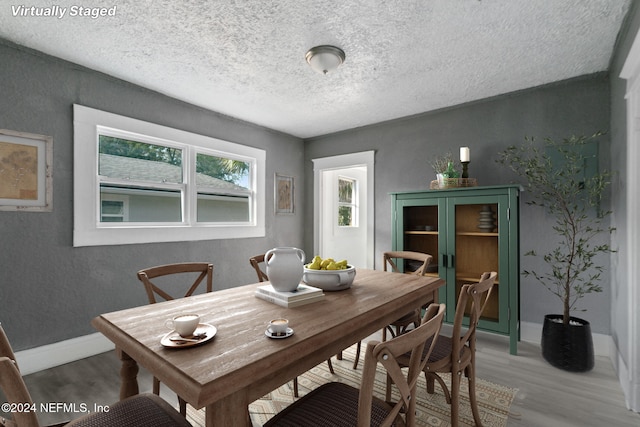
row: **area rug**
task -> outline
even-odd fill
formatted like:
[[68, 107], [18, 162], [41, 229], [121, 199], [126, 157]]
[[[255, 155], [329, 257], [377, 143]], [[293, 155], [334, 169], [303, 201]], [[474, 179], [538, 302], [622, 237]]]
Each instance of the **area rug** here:
[[[518, 390], [476, 378], [476, 392], [481, 420], [485, 427], [506, 427], [510, 407]], [[363, 360], [361, 360], [357, 370], [352, 369], [355, 352], [355, 346], [343, 351], [343, 360], [331, 358], [335, 374], [331, 374], [326, 363], [322, 363], [298, 378], [300, 397], [324, 383], [333, 381], [346, 383], [357, 387], [360, 382]], [[417, 420], [419, 426], [442, 427], [450, 426], [450, 407], [446, 402], [445, 397], [437, 382], [434, 395], [426, 392], [424, 375], [418, 385]], [[283, 409], [294, 401], [292, 381], [291, 381], [251, 404], [249, 409], [253, 426], [261, 426], [276, 413]], [[461, 426], [475, 426], [468, 397], [468, 384], [466, 378], [462, 379], [461, 390], [460, 415], [459, 422]], [[384, 399], [385, 389], [385, 372], [379, 364], [375, 385], [375, 394]], [[204, 410], [198, 411], [188, 406], [187, 416], [192, 425], [204, 427]], [[443, 375], [445, 382], [449, 384], [450, 377]], [[394, 400], [398, 398], [392, 394]]]

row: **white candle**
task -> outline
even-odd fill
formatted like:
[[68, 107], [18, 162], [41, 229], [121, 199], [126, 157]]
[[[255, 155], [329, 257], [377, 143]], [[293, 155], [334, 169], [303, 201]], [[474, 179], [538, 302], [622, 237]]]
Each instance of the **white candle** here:
[[469, 162], [470, 160], [470, 152], [469, 147], [461, 147], [460, 150], [460, 161], [463, 162]]

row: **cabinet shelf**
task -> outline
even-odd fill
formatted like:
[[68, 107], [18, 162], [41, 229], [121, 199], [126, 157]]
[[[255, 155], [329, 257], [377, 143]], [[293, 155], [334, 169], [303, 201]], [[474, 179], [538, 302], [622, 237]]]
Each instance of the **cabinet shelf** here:
[[[456, 235], [463, 236], [489, 237], [498, 237], [500, 233], [494, 232], [466, 232], [456, 232]], [[437, 236], [439, 234], [438, 231], [428, 231], [412, 230], [408, 230], [403, 233], [409, 235], [433, 235]]]
[[456, 235], [461, 236], [466, 236], [485, 237], [498, 237], [500, 233], [494, 232], [456, 232]]
[[[460, 282], [469, 283], [477, 283], [480, 277], [480, 274], [478, 274], [467, 272], [460, 272], [456, 273], [456, 281]], [[494, 283], [497, 285], [499, 284], [499, 279], [498, 277]]]
[[405, 231], [405, 234], [412, 235], [438, 235], [438, 231], [423, 231], [413, 230], [412, 230]]

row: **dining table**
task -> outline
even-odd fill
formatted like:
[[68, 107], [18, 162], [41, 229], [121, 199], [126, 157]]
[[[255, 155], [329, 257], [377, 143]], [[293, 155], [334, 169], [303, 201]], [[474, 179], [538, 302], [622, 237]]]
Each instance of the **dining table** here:
[[[324, 299], [305, 305], [287, 308], [258, 298], [254, 295], [258, 286], [269, 283], [264, 282], [240, 286], [173, 300], [130, 308], [100, 315], [92, 320], [92, 326], [114, 343], [122, 363], [120, 399], [138, 393], [137, 373], [140, 365], [196, 409], [205, 408], [205, 426], [251, 426], [248, 410], [249, 404], [355, 343], [359, 342], [414, 309], [433, 299], [444, 282], [441, 278], [358, 268], [353, 284], [348, 289], [332, 292], [326, 290]], [[215, 337], [198, 345], [174, 348], [160, 342], [169, 332], [166, 321], [182, 313], [198, 313], [202, 323], [216, 328]], [[285, 339], [272, 339], [265, 334], [269, 321], [276, 318], [287, 318], [293, 333]]]

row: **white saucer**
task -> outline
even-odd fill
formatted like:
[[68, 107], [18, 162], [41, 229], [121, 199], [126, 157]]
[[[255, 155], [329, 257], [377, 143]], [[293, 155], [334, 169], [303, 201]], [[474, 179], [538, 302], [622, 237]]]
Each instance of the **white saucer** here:
[[161, 338], [161, 344], [166, 347], [173, 348], [186, 348], [200, 345], [209, 341], [214, 338], [217, 332], [217, 328], [215, 326], [205, 323], [200, 323], [194, 333], [196, 335], [205, 334], [205, 337], [196, 342], [190, 341], [180, 341], [180, 335], [175, 331], [170, 332]]
[[265, 335], [270, 338], [275, 339], [280, 339], [287, 338], [293, 335], [294, 331], [290, 328], [287, 328], [287, 329], [284, 335], [274, 335], [274, 333], [269, 329], [271, 328], [267, 328], [267, 330], [265, 330]]

